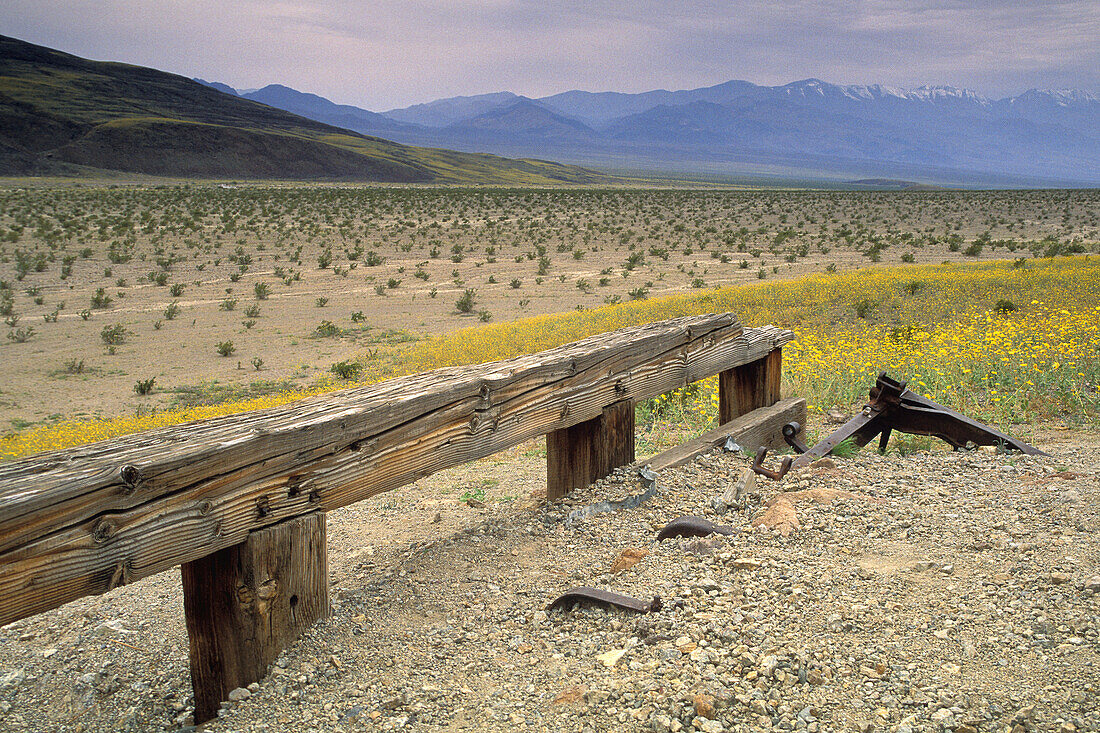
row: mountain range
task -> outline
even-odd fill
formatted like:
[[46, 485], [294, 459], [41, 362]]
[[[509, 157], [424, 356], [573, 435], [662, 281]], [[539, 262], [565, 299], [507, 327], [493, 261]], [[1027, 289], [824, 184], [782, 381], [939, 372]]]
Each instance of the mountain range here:
[[[230, 87], [198, 83], [187, 78], [144, 67], [88, 60], [0, 35], [0, 175], [85, 175], [107, 171], [178, 177], [261, 178], [513, 184], [586, 183], [607, 181], [607, 176], [575, 167], [534, 160], [512, 160], [490, 155], [413, 147], [345, 128], [370, 119], [370, 112], [329, 104], [342, 121], [332, 124], [288, 112], [275, 94], [265, 104], [240, 97]], [[376, 115], [375, 126], [402, 127]]]
[[442, 146], [463, 150], [548, 158], [582, 164], [683, 173], [754, 173], [833, 178], [903, 177], [926, 182], [1005, 185], [1094, 185], [1100, 182], [1100, 99], [1088, 92], [1030, 90], [1012, 98], [990, 99], [968, 90], [941, 85], [906, 89], [877, 85], [837, 85], [810, 78], [780, 86], [764, 86], [737, 80], [698, 89], [636, 93], [570, 91], [537, 99], [506, 92], [451, 98], [375, 113], [274, 84], [241, 96], [328, 123], [410, 144]]

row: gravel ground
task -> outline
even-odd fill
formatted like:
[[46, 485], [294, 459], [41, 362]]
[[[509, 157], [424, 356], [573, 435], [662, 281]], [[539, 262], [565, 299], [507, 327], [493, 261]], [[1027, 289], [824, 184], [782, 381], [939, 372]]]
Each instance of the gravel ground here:
[[[735, 454], [715, 454], [659, 476], [657, 495], [639, 507], [566, 521], [570, 512], [603, 499], [622, 499], [644, 490], [636, 475], [622, 472], [558, 504], [542, 506], [530, 497], [543, 487], [544, 460], [537, 444], [428, 479], [410, 488], [331, 514], [328, 523], [334, 614], [279, 658], [264, 681], [235, 693], [208, 731], [537, 730], [566, 731], [694, 730], [915, 731], [1100, 731], [1100, 440], [1094, 435], [1052, 431], [1031, 440], [1052, 450], [1049, 458], [974, 452], [832, 458], [778, 484], [763, 479], [735, 506], [716, 517], [714, 500], [742, 476], [749, 460]], [[190, 684], [178, 569], [0, 629], [0, 731], [115, 731], [174, 730], [190, 726]], [[594, 607], [546, 612], [548, 601], [575, 584], [663, 599], [660, 612], [640, 614]], [[702, 514], [735, 527], [734, 535], [656, 542], [659, 527], [682, 514]], [[609, 571], [622, 552], [637, 563], [615, 574]], [[779, 521], [774, 530], [752, 524], [765, 516]], [[793, 506], [800, 527], [789, 532]]]

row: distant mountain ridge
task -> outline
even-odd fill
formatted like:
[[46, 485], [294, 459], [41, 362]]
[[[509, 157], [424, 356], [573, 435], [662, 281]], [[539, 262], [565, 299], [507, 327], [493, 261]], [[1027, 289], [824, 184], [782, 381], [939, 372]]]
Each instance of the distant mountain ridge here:
[[[344, 129], [238, 96], [232, 88], [210, 82], [202, 83], [146, 67], [89, 60], [0, 35], [0, 175], [81, 175], [108, 171], [179, 177], [329, 179], [402, 182], [533, 183], [604, 181], [607, 177], [571, 166], [441, 150], [425, 150]], [[288, 89], [280, 105], [298, 97]], [[381, 118], [371, 124], [400, 125]]]
[[[576, 163], [690, 172], [780, 171], [790, 175], [823, 175], [843, 179], [903, 178], [932, 183], [943, 182], [1100, 185], [1100, 97], [1081, 90], [1030, 90], [1015, 96], [992, 100], [971, 90], [931, 84], [911, 89], [881, 85], [838, 85], [812, 78], [777, 86], [763, 86], [740, 80], [695, 89], [636, 93], [571, 91], [534, 99], [508, 92], [449, 98], [348, 120], [348, 127], [369, 134], [383, 134], [405, 143], [568, 160]], [[322, 120], [322, 112], [296, 107], [293, 111]], [[388, 128], [379, 117], [405, 127]]]

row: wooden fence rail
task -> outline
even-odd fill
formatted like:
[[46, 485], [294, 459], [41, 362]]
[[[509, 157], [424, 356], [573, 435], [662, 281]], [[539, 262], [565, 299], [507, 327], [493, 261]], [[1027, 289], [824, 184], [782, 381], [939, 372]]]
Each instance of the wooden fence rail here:
[[[303, 627], [327, 612], [327, 601], [317, 602], [316, 582], [304, 583], [311, 596], [280, 590], [274, 576], [282, 574], [287, 588], [317, 574], [324, 563], [323, 517], [318, 514], [403, 486], [434, 472], [489, 455], [540, 435], [548, 435], [548, 496], [555, 497], [633, 461], [633, 403], [720, 373], [720, 416], [728, 421], [779, 400], [780, 349], [794, 334], [772, 327], [744, 330], [731, 314], [710, 314], [623, 329], [533, 355], [481, 365], [443, 369], [311, 398], [291, 405], [166, 428], [0, 464], [0, 625], [184, 564], [197, 719], [212, 715], [228, 688], [260, 678], [267, 664]], [[212, 626], [245, 627], [277, 607], [294, 618], [274, 624], [267, 642], [243, 631], [236, 641], [264, 648], [242, 650], [239, 670], [225, 650], [233, 639], [211, 639]], [[306, 557], [279, 548], [294, 531], [263, 531], [293, 520], [307, 522], [319, 550]], [[240, 579], [238, 598], [216, 624], [209, 599], [195, 597], [233, 586]], [[803, 401], [761, 415], [754, 428], [778, 431], [780, 420], [805, 409]], [[249, 587], [259, 563], [275, 586]]]

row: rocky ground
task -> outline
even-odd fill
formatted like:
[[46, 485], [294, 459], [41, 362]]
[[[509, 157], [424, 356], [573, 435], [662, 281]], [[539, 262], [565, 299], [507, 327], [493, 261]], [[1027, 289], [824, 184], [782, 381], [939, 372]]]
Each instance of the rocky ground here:
[[[1050, 449], [1052, 457], [940, 452], [830, 459], [778, 484], [763, 479], [719, 517], [714, 500], [741, 477], [749, 460], [737, 454], [712, 455], [659, 475], [657, 495], [637, 508], [570, 519], [570, 512], [603, 499], [618, 499], [643, 492], [643, 481], [625, 471], [558, 504], [543, 506], [529, 496], [542, 487], [543, 456], [535, 444], [330, 515], [329, 530], [333, 615], [280, 657], [264, 681], [235, 692], [208, 731], [536, 730], [561, 731], [922, 731], [1100, 731], [1100, 441], [1094, 435], [1040, 430], [1029, 439]], [[177, 570], [0, 629], [0, 731], [173, 731], [191, 724], [187, 646]], [[663, 601], [662, 610], [645, 615], [594, 607], [547, 612], [546, 605], [565, 589], [584, 584]], [[731, 536], [655, 541], [658, 529], [682, 514], [701, 514], [735, 528]]]

